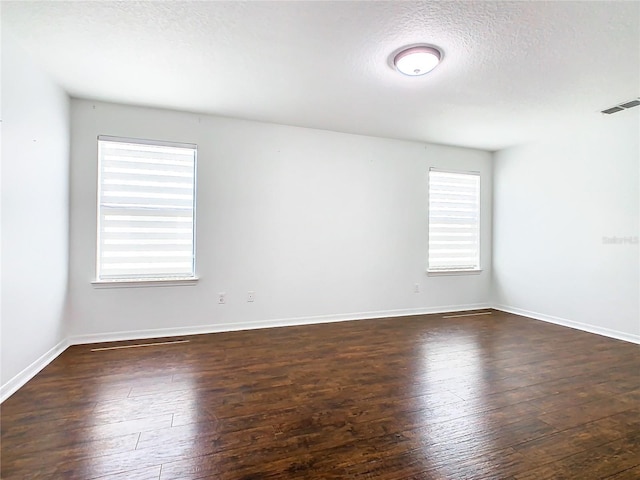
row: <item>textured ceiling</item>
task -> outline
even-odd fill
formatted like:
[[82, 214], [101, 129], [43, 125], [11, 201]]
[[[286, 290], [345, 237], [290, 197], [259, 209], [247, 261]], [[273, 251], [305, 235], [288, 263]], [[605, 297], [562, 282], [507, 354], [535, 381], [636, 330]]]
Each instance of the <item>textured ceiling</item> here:
[[[640, 90], [640, 2], [492, 2], [333, 1], [239, 2], [18, 2], [2, 1], [2, 27], [74, 97], [170, 108], [347, 132], [465, 146], [494, 150], [533, 139], [551, 129], [565, 128], [614, 104], [638, 97]], [[388, 66], [389, 55], [402, 45], [430, 42], [444, 51], [443, 64], [425, 77], [403, 77]]]

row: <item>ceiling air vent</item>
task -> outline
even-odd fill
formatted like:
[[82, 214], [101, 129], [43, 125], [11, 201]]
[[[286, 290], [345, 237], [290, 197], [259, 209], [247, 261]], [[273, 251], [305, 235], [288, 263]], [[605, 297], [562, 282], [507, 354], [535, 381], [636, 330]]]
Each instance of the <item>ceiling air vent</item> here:
[[601, 111], [601, 113], [606, 114], [611, 114], [619, 112], [640, 105], [640, 99], [635, 99], [633, 100], [619, 104]]
[[633, 100], [626, 103], [619, 105], [622, 107], [627, 109], [630, 108], [640, 105], [640, 100]]
[[602, 111], [602, 113], [606, 114], [610, 114], [625, 110], [624, 109], [624, 108], [617, 106], [615, 106]]

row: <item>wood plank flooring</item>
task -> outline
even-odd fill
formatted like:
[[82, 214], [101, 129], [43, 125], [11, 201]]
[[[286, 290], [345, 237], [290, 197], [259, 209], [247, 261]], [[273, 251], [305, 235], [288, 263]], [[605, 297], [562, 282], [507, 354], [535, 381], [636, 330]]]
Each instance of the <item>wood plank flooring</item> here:
[[373, 479], [384, 480], [471, 479], [530, 480], [561, 479], [640, 479], [640, 346], [496, 311], [490, 315], [444, 318], [441, 314], [181, 337], [156, 341], [189, 340], [181, 343], [125, 349], [91, 351], [96, 348], [149, 342], [72, 346], [1, 406], [1, 479], [236, 480], [283, 479]]

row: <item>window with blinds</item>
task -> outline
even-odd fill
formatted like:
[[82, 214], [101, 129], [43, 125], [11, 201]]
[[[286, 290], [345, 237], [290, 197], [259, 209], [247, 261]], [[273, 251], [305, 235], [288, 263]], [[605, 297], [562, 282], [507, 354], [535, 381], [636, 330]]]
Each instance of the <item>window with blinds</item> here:
[[143, 140], [98, 136], [99, 163], [98, 196], [97, 268], [97, 281], [173, 280], [195, 278], [195, 199], [196, 145], [167, 143]]
[[428, 253], [428, 272], [460, 271], [479, 270], [480, 266], [480, 237], [479, 233], [480, 221], [480, 174], [474, 172], [468, 173], [443, 171], [433, 169], [429, 170], [429, 230]]

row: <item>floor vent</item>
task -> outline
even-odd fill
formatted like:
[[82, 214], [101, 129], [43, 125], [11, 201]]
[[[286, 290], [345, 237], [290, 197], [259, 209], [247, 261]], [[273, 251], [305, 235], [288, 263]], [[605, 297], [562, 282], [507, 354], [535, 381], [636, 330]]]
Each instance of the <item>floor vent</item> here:
[[619, 112], [640, 105], [640, 99], [635, 99], [606, 109], [601, 111], [601, 113], [606, 114], [611, 114]]
[[189, 343], [191, 340], [176, 340], [174, 341], [170, 341], [150, 343], [140, 344], [121, 345], [117, 346], [95, 348], [91, 349], [91, 352], [94, 352], [112, 350], [127, 349], [132, 348], [149, 347], [154, 346], [169, 345], [185, 343]]
[[494, 312], [477, 312], [477, 313], [457, 314], [449, 315], [445, 315], [441, 317], [443, 318], [451, 318], [466, 317], [473, 316], [486, 315], [490, 315]]

